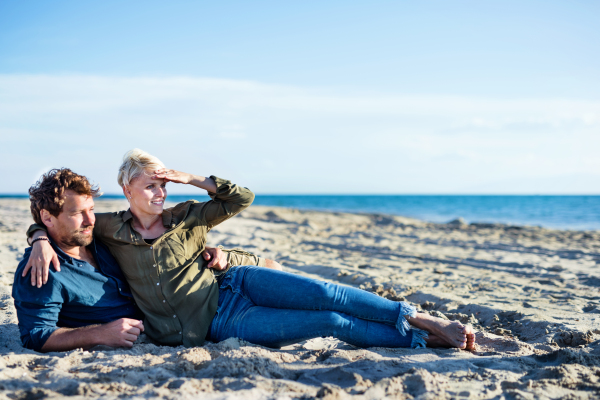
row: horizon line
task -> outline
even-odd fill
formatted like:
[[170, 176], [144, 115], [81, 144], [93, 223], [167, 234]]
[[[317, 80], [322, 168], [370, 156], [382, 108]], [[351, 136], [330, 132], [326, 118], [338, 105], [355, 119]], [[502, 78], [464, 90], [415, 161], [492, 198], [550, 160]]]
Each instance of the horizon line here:
[[[386, 193], [299, 193], [257, 193], [253, 193], [258, 196], [600, 196], [600, 193]], [[0, 198], [28, 198], [30, 195], [23, 193], [0, 193]], [[208, 196], [208, 194], [173, 193], [166, 197], [177, 196], [181, 197], [186, 196], [190, 197], [203, 196]], [[97, 199], [104, 197], [117, 198], [125, 198], [124, 194], [106, 193], [102, 193]]]

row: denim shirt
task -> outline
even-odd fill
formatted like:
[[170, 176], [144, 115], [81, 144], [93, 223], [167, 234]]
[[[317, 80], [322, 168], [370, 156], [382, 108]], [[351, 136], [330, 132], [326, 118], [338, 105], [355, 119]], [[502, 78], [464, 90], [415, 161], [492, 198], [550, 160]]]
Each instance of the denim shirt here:
[[29, 273], [24, 277], [20, 276], [31, 254], [31, 248], [27, 248], [23, 259], [19, 264], [15, 275], [12, 293], [18, 317], [21, 339], [25, 347], [39, 351], [53, 332], [60, 327], [75, 328], [93, 324], [106, 323], [122, 318], [142, 319], [143, 315], [134, 303], [131, 292], [117, 263], [104, 244], [94, 240], [88, 247], [94, 256], [98, 269], [87, 262], [70, 257], [57, 246], [51, 242], [60, 262], [61, 272], [57, 272], [51, 267], [49, 273], [48, 282], [40, 288], [31, 286]]

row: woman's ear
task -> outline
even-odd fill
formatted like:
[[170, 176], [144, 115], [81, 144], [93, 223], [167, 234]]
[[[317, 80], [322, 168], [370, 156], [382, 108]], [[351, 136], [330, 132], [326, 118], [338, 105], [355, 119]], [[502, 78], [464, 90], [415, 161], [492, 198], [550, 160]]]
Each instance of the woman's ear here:
[[131, 193], [130, 189], [128, 185], [124, 185], [122, 186], [123, 192], [128, 201], [131, 199]]

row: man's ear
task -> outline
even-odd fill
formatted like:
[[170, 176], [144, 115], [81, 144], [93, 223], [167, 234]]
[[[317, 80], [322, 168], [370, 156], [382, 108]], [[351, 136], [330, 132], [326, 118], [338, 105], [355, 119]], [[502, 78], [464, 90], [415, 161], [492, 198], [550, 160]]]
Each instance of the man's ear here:
[[43, 208], [40, 212], [40, 217], [45, 226], [51, 228], [49, 227], [54, 227], [54, 222], [53, 220], [55, 217], [51, 215], [49, 211]]

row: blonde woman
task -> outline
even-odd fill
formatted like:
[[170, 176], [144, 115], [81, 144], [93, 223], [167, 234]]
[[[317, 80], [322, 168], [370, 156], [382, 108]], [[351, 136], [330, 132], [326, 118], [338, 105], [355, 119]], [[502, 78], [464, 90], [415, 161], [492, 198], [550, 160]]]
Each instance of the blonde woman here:
[[[206, 268], [206, 261], [198, 255], [204, 250], [209, 229], [241, 212], [253, 202], [254, 195], [250, 190], [214, 176], [206, 177], [169, 169], [158, 159], [138, 149], [126, 153], [118, 174], [118, 181], [130, 204], [130, 210], [96, 215], [95, 236], [107, 246], [121, 267], [139, 307], [145, 315], [145, 333], [159, 343], [169, 345], [200, 346], [205, 340], [218, 341], [233, 337], [270, 347], [278, 347], [320, 336], [333, 336], [359, 347], [408, 347], [443, 346], [473, 349], [474, 336], [471, 328], [458, 322], [446, 321], [421, 313], [408, 303], [391, 301], [362, 290], [298, 276], [286, 272], [252, 266], [233, 267], [222, 274]], [[166, 186], [169, 182], [194, 186], [207, 191], [212, 200], [202, 203], [191, 200], [166, 209], [164, 203], [167, 197]], [[44, 241], [38, 241], [33, 245], [32, 258], [40, 258], [48, 265], [54, 250]], [[40, 236], [42, 227], [34, 224], [28, 232]]]

